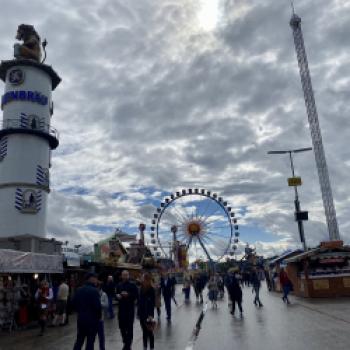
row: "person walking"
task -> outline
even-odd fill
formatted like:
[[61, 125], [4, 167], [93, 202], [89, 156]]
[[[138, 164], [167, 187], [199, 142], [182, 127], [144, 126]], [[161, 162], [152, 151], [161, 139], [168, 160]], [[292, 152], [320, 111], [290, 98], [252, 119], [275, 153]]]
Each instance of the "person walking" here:
[[219, 275], [217, 280], [218, 290], [219, 290], [218, 297], [221, 299], [223, 299], [224, 295], [224, 281], [222, 276], [220, 275]]
[[107, 294], [103, 291], [102, 286], [102, 282], [98, 283], [100, 299], [102, 311], [101, 314], [101, 318], [98, 325], [98, 331], [97, 333], [99, 341], [99, 349], [101, 350], [105, 350], [105, 341], [104, 324], [104, 320], [105, 314], [107, 314], [109, 310], [109, 300]]
[[217, 304], [218, 290], [219, 292], [216, 276], [212, 275], [209, 280], [207, 287], [209, 291], [208, 294], [209, 300], [210, 300], [212, 304], [212, 308], [217, 308]]
[[39, 321], [40, 331], [39, 336], [42, 336], [44, 334], [46, 326], [48, 316], [49, 306], [50, 303], [53, 298], [53, 293], [52, 288], [50, 288], [48, 283], [46, 280], [42, 280], [44, 281], [41, 281], [40, 285], [35, 294], [35, 298], [38, 303], [39, 309]]
[[57, 295], [56, 308], [56, 314], [53, 323], [54, 326], [58, 325], [62, 326], [66, 324], [67, 307], [67, 303], [69, 295], [69, 288], [66, 282], [67, 282], [65, 278], [63, 278], [60, 282], [58, 289]]
[[256, 306], [263, 307], [263, 305], [261, 302], [259, 294], [260, 294], [261, 282], [258, 275], [257, 271], [254, 269], [251, 275], [251, 283], [253, 288], [252, 289], [252, 293], [255, 293], [254, 303]]
[[185, 303], [188, 303], [190, 300], [191, 283], [191, 279], [189, 274], [185, 273], [184, 275], [183, 284], [183, 290], [185, 297]]
[[162, 297], [161, 288], [161, 279], [159, 274], [158, 273], [153, 276], [154, 278], [155, 297], [155, 306], [157, 311], [158, 321], [159, 322], [160, 322], [161, 316], [161, 295]]
[[143, 277], [139, 293], [138, 304], [138, 315], [143, 334], [143, 344], [144, 350], [147, 350], [148, 342], [149, 340], [150, 349], [154, 349], [154, 332], [153, 334], [155, 323], [154, 318], [154, 314], [156, 294], [155, 289], [152, 283], [152, 276], [146, 272]]
[[288, 296], [290, 292], [293, 288], [292, 283], [289, 278], [284, 268], [281, 268], [279, 276], [280, 282], [281, 288], [282, 286], [283, 295], [282, 299], [284, 303], [290, 304], [290, 302]]
[[107, 277], [107, 281], [103, 289], [106, 294], [108, 298], [108, 315], [109, 319], [113, 319], [115, 317], [113, 307], [113, 300], [115, 299], [116, 291], [116, 286], [113, 279], [113, 276], [110, 275]]
[[199, 279], [199, 274], [197, 273], [196, 272], [193, 276], [192, 281], [194, 292], [195, 292], [196, 300], [197, 304], [199, 301], [200, 296]]
[[167, 321], [171, 323], [171, 301], [175, 294], [175, 279], [170, 276], [169, 272], [165, 272], [167, 273], [164, 273], [161, 279], [161, 289], [164, 301], [167, 317]]
[[226, 286], [228, 294], [231, 300], [231, 310], [230, 312], [233, 316], [235, 312], [235, 308], [236, 302], [240, 313], [241, 317], [243, 313], [242, 304], [242, 292], [241, 285], [234, 272], [235, 271], [231, 271], [226, 278]]
[[129, 273], [127, 270], [123, 270], [121, 275], [122, 281], [118, 284], [117, 289], [117, 298], [119, 302], [118, 315], [119, 326], [121, 333], [124, 346], [122, 350], [131, 350], [131, 346], [133, 341], [133, 327], [135, 315], [135, 302], [138, 296], [138, 291], [136, 285], [129, 280]]
[[77, 338], [73, 350], [81, 350], [86, 338], [86, 350], [94, 350], [94, 344], [99, 325], [102, 315], [102, 311], [99, 290], [98, 292], [97, 285], [98, 282], [96, 274], [92, 273], [88, 273], [86, 276], [86, 281], [85, 285], [77, 290], [74, 296], [73, 305], [77, 313]]
[[272, 284], [270, 274], [268, 268], [265, 268], [264, 271], [265, 278], [267, 287], [270, 292], [272, 289]]

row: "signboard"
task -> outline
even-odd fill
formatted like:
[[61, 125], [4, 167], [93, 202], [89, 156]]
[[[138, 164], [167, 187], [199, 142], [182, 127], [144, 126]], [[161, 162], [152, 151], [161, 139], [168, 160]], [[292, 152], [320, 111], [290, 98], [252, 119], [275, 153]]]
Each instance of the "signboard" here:
[[13, 85], [19, 85], [23, 83], [25, 78], [24, 71], [23, 71], [20, 69], [14, 69], [10, 71], [9, 76], [9, 82]]
[[7, 249], [0, 249], [0, 273], [63, 273], [63, 259], [62, 255], [52, 255], [36, 253], [18, 251]]
[[343, 284], [345, 288], [350, 288], [350, 278], [348, 277], [344, 277], [343, 280]]
[[308, 219], [308, 211], [298, 211], [300, 212], [296, 212], [294, 213], [295, 217], [295, 220], [298, 221], [307, 221]]
[[322, 264], [335, 264], [344, 263], [345, 261], [345, 259], [343, 258], [325, 258], [327, 259], [322, 259], [319, 261], [321, 265]]
[[301, 177], [290, 177], [292, 178], [288, 178], [288, 186], [294, 187], [297, 186], [301, 186], [302, 184], [302, 182]]
[[314, 280], [312, 281], [313, 285], [313, 289], [316, 290], [325, 290], [329, 289], [329, 280], [327, 279], [321, 279], [317, 280]]
[[13, 101], [18, 101], [31, 102], [39, 104], [44, 106], [48, 104], [48, 97], [37, 91], [13, 90], [15, 91], [8, 91], [2, 96], [1, 103], [1, 108], [2, 108], [7, 104]]
[[116, 240], [110, 240], [109, 242], [109, 246], [110, 252], [118, 252], [120, 250], [119, 247], [119, 242]]

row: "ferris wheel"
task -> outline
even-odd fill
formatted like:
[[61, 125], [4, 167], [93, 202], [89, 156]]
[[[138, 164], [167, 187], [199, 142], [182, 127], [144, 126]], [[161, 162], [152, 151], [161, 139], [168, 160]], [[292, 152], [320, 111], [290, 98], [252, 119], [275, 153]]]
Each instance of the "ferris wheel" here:
[[239, 229], [235, 215], [228, 203], [215, 193], [202, 189], [184, 189], [169, 195], [162, 201], [154, 214], [151, 229], [151, 245], [158, 257], [174, 258], [174, 249], [180, 246], [184, 247], [191, 260], [202, 259], [207, 259], [210, 261], [219, 261], [224, 257], [230, 255], [234, 255], [239, 241]]

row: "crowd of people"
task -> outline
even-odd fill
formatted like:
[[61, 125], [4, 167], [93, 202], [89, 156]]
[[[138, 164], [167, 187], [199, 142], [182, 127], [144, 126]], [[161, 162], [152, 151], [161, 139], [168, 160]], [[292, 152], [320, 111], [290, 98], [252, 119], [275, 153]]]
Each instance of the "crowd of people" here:
[[[95, 340], [97, 336], [100, 350], [105, 350], [105, 342], [104, 325], [105, 319], [113, 319], [117, 315], [119, 328], [123, 343], [123, 350], [130, 350], [133, 342], [133, 334], [135, 318], [138, 318], [142, 332], [144, 349], [154, 349], [154, 333], [156, 322], [155, 315], [157, 315], [157, 322], [161, 321], [161, 305], [163, 299], [167, 323], [171, 323], [172, 315], [172, 304], [177, 304], [175, 293], [176, 279], [167, 272], [159, 273], [145, 273], [138, 279], [134, 281], [130, 280], [129, 272], [125, 270], [121, 274], [117, 283], [111, 275], [103, 282], [98, 280], [98, 276], [93, 273], [87, 274], [83, 286], [75, 290], [74, 296], [70, 295], [70, 285], [64, 277], [53, 289], [45, 280], [41, 282], [35, 294], [38, 307], [38, 314], [40, 329], [39, 335], [43, 335], [50, 319], [49, 326], [65, 326], [68, 322], [68, 301], [77, 314], [77, 333], [74, 350], [82, 349], [85, 342], [87, 350], [94, 349]], [[262, 281], [266, 280], [267, 288], [271, 290], [271, 279], [267, 278], [266, 271], [262, 268], [256, 267], [248, 272], [231, 269], [225, 274], [197, 272], [184, 273], [182, 283], [185, 303], [190, 303], [191, 291], [193, 288], [197, 304], [202, 304], [206, 295], [213, 308], [218, 308], [217, 300], [223, 298], [226, 290], [228, 297], [231, 315], [235, 315], [237, 305], [239, 315], [243, 315], [242, 301], [243, 297], [242, 288], [251, 287], [254, 294], [254, 304], [259, 308], [264, 307], [260, 297], [260, 292]], [[278, 277], [283, 293], [283, 303], [290, 304], [288, 296], [293, 287], [286, 271], [282, 267]], [[53, 299], [55, 303], [55, 313], [50, 312]], [[118, 306], [116, 315], [114, 309], [116, 302]]]
[[160, 278], [149, 273], [144, 273], [141, 278], [136, 283], [130, 280], [129, 272], [125, 270], [121, 275], [121, 279], [119, 283], [115, 283], [112, 276], [108, 276], [106, 284], [102, 284], [95, 274], [91, 273], [86, 276], [86, 282], [84, 286], [78, 289], [73, 298], [73, 304], [74, 308], [77, 313], [77, 338], [74, 346], [74, 350], [80, 350], [86, 341], [86, 350], [94, 349], [95, 338], [98, 337], [99, 345], [100, 350], [105, 350], [104, 321], [104, 317], [111, 319], [115, 318], [113, 307], [114, 300], [118, 301], [118, 323], [123, 343], [123, 350], [130, 350], [133, 342], [133, 334], [135, 318], [136, 314], [139, 320], [143, 336], [143, 343], [144, 349], [154, 349], [154, 331], [156, 323], [155, 316], [156, 309], [159, 323], [161, 312], [161, 295], [163, 297], [166, 313], [166, 319], [170, 324], [172, 314], [171, 310], [173, 302], [177, 303], [175, 297], [175, 289], [176, 279], [166, 272], [163, 273]]

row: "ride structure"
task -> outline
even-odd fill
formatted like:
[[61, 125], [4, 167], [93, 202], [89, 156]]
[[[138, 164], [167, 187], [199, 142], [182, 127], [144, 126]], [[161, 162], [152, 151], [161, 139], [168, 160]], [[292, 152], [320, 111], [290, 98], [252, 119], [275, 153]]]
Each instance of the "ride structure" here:
[[1, 100], [1, 107], [3, 111], [3, 120], [0, 132], [0, 237], [9, 237], [27, 235], [42, 237], [46, 236], [46, 217], [47, 197], [50, 191], [49, 170], [51, 163], [51, 151], [57, 148], [59, 143], [57, 131], [51, 127], [51, 120], [53, 113], [53, 105], [51, 93], [58, 85], [61, 80], [51, 66], [41, 63], [41, 46], [45, 47], [32, 25], [19, 25], [16, 38], [24, 43], [14, 45], [14, 59], [0, 62], [0, 77], [5, 83], [5, 92]]
[[151, 240], [150, 246], [158, 257], [163, 257], [172, 259], [175, 263], [175, 267], [181, 267], [184, 253], [190, 259], [198, 259], [198, 250], [202, 255], [199, 257], [206, 259], [211, 263], [219, 261], [225, 257], [232, 256], [237, 249], [240, 234], [236, 216], [232, 209], [224, 199], [211, 191], [196, 189], [185, 189], [175, 192], [164, 198], [153, 217], [150, 236]]
[[303, 91], [310, 129], [314, 152], [323, 202], [330, 240], [340, 240], [338, 225], [329, 176], [324, 149], [322, 139], [321, 131], [319, 123], [318, 116], [308, 64], [301, 25], [301, 19], [294, 11], [294, 6], [292, 6], [293, 12], [290, 22], [290, 25], [293, 31], [293, 35], [295, 47], [299, 68], [302, 87]]

